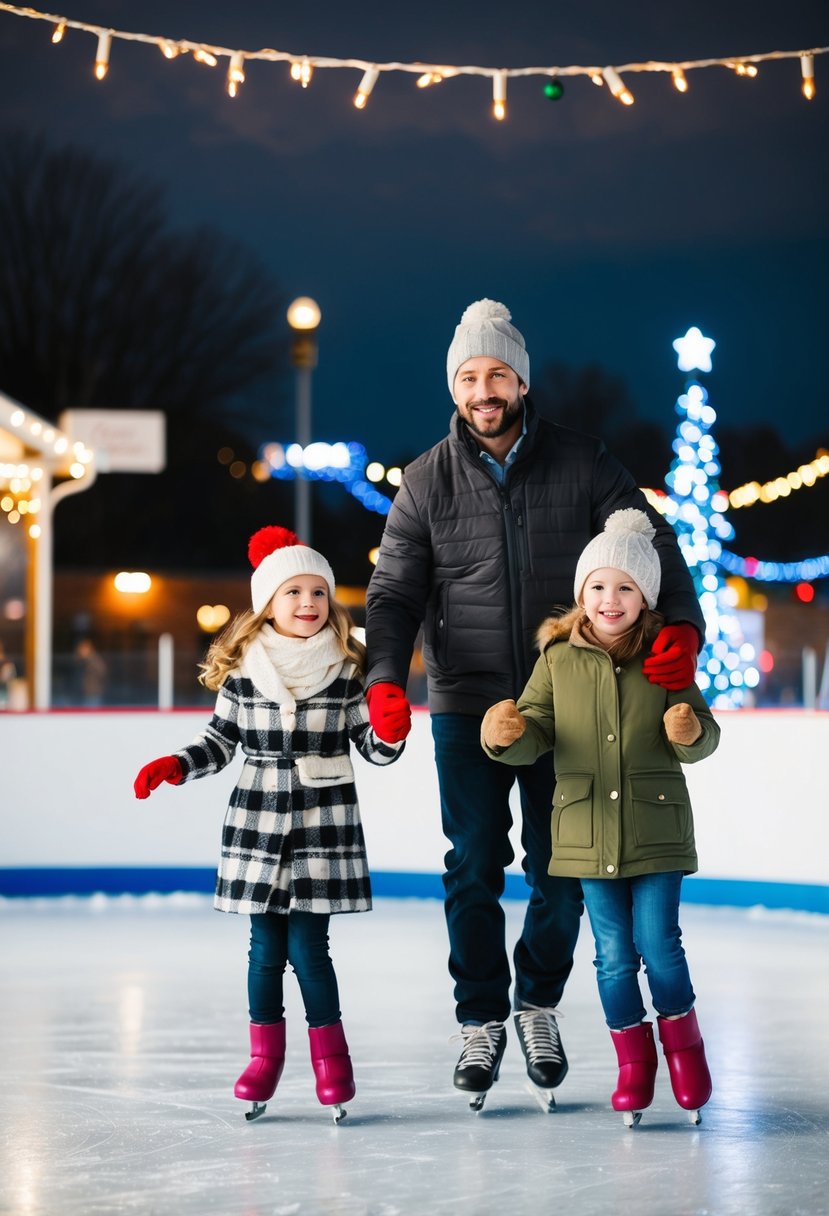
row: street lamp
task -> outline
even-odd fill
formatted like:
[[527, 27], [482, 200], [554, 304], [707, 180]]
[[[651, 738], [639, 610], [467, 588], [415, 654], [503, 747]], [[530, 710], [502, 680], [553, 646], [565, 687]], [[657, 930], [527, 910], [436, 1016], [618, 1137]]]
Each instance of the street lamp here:
[[[312, 420], [311, 375], [317, 363], [316, 331], [321, 321], [321, 312], [317, 303], [309, 297], [299, 297], [292, 302], [287, 311], [287, 318], [293, 332], [291, 351], [292, 362], [296, 372], [296, 391], [295, 416], [296, 442], [304, 452], [311, 442]], [[294, 506], [294, 530], [303, 543], [310, 545], [312, 529], [311, 513], [310, 484], [306, 477], [304, 465], [296, 468]]]

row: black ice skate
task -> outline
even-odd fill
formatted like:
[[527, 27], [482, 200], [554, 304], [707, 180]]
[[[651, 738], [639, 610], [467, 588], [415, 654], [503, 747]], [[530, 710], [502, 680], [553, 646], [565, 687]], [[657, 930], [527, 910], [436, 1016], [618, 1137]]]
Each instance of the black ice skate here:
[[546, 1113], [552, 1113], [556, 1106], [553, 1090], [562, 1082], [568, 1071], [568, 1064], [560, 1039], [555, 1009], [525, 1005], [513, 1015], [522, 1051], [526, 1059], [528, 1079], [527, 1088]]
[[465, 1043], [453, 1076], [454, 1086], [468, 1096], [470, 1109], [480, 1112], [483, 1108], [487, 1093], [498, 1078], [500, 1067], [506, 1044], [506, 1028], [502, 1022], [491, 1021], [481, 1025], [463, 1024], [460, 1036]]

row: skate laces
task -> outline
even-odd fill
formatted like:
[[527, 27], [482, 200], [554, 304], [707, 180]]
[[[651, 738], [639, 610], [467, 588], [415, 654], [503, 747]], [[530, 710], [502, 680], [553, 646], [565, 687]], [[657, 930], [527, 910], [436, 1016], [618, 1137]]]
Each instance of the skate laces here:
[[527, 1006], [515, 1012], [515, 1019], [525, 1045], [528, 1060], [532, 1065], [548, 1059], [560, 1064], [563, 1060], [560, 1037], [556, 1019], [563, 1016], [557, 1009], [531, 1006]]
[[463, 1025], [461, 1033], [451, 1036], [450, 1042], [463, 1040], [464, 1046], [456, 1068], [480, 1067], [491, 1069], [498, 1052], [501, 1036], [505, 1035], [505, 1027], [502, 1022], [492, 1021], [481, 1025]]

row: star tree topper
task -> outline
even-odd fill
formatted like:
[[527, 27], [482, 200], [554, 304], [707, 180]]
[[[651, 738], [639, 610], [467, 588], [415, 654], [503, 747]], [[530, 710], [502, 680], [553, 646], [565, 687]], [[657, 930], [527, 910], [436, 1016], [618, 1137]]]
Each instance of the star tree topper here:
[[682, 371], [698, 370], [709, 373], [712, 369], [711, 353], [716, 345], [714, 340], [704, 336], [697, 327], [690, 327], [684, 337], [674, 340], [672, 344], [678, 355], [678, 368]]

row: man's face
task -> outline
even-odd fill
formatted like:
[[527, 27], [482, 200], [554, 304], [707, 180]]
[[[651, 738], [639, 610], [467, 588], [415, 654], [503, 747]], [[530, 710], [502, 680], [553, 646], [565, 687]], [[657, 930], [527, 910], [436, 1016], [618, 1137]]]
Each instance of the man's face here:
[[454, 399], [460, 416], [474, 433], [483, 438], [492, 439], [506, 434], [520, 419], [527, 387], [509, 366], [488, 356], [478, 356], [465, 361], [456, 373], [454, 384]]

